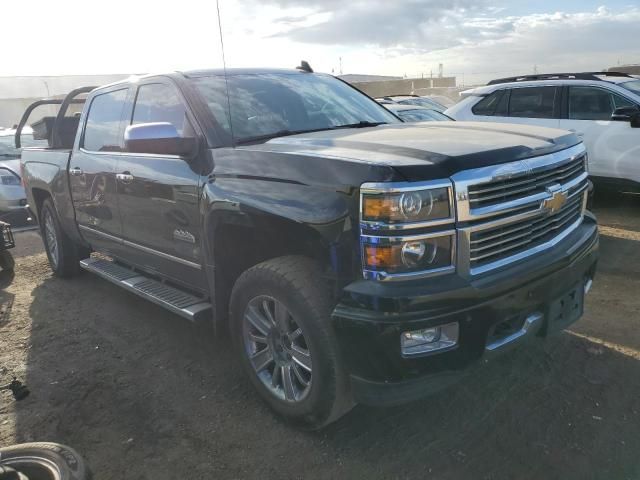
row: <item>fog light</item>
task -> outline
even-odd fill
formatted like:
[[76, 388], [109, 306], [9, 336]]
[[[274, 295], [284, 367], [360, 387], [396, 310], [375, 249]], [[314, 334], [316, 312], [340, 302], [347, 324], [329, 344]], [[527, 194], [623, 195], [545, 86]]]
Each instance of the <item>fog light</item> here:
[[458, 344], [459, 326], [457, 322], [453, 322], [448, 324], [430, 328], [403, 332], [400, 339], [402, 356], [408, 356], [429, 353], [452, 348]]

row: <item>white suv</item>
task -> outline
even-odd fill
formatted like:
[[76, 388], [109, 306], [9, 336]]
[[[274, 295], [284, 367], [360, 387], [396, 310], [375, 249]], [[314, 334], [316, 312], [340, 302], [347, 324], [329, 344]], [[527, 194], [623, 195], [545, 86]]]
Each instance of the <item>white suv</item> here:
[[640, 78], [622, 73], [608, 72], [588, 73], [535, 75], [494, 80], [485, 86], [461, 92], [463, 99], [444, 112], [456, 120], [501, 122], [537, 125], [563, 129], [573, 131], [584, 140], [589, 156], [589, 170], [595, 184], [612, 184], [617, 187], [636, 190], [640, 190]]

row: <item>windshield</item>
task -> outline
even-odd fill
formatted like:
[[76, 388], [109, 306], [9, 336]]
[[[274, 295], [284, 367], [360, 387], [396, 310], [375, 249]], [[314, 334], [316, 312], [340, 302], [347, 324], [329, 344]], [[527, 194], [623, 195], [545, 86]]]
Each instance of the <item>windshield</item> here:
[[261, 74], [235, 74], [227, 76], [231, 116], [229, 120], [225, 78], [218, 75], [193, 78], [193, 81], [218, 122], [226, 132], [232, 135], [238, 143], [257, 138], [309, 131], [323, 130], [348, 126], [366, 126], [384, 123], [399, 123], [398, 119], [374, 101], [341, 81], [329, 76], [301, 73], [267, 73]]
[[634, 80], [632, 81], [619, 83], [618, 85], [636, 94], [640, 94], [640, 80]]
[[[20, 158], [20, 150], [15, 148], [15, 138], [13, 134], [7, 135], [4, 134], [0, 136], [0, 157], [5, 158]], [[47, 145], [47, 141], [34, 140], [32, 135], [21, 135], [21, 141], [22, 147], [43, 146]]]
[[414, 98], [405, 99], [397, 102], [406, 105], [415, 105], [430, 108], [444, 109], [444, 107], [436, 102], [432, 100], [422, 97], [412, 97]]
[[408, 122], [435, 121], [447, 121], [451, 120], [448, 116], [440, 112], [434, 110], [420, 109], [416, 109], [414, 110], [406, 110], [398, 111], [397, 114], [403, 121]]

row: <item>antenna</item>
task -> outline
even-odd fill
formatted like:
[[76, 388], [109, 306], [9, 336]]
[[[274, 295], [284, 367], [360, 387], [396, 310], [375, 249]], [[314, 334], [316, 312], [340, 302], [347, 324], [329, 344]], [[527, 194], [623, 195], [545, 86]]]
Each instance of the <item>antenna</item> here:
[[314, 72], [307, 61], [303, 60], [301, 60], [301, 65], [297, 67], [296, 68], [296, 69], [304, 71], [308, 73], [312, 73]]
[[216, 6], [218, 18], [219, 32], [222, 51], [223, 68], [224, 74], [225, 83], [227, 99], [228, 108], [229, 124], [232, 140], [235, 145], [232, 122], [231, 109], [229, 89], [227, 74], [226, 62], [224, 46], [223, 35], [221, 23], [221, 18], [219, 6], [219, 0], [216, 0]]

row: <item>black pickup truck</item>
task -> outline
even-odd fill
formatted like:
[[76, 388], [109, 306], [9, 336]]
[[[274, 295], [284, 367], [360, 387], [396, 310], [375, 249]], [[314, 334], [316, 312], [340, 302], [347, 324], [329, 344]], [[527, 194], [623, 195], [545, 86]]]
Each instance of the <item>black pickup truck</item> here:
[[[61, 278], [86, 270], [189, 319], [226, 325], [242, 365], [260, 395], [281, 415], [308, 428], [318, 428], [338, 418], [355, 404], [390, 405], [414, 400], [458, 380], [473, 363], [532, 338], [563, 329], [582, 316], [584, 296], [591, 286], [599, 255], [596, 218], [586, 208], [588, 182], [586, 150], [580, 140], [569, 132], [527, 126], [456, 122], [404, 123], [372, 99], [335, 77], [303, 70], [208, 70], [138, 77], [107, 86], [76, 90], [63, 101], [56, 118], [42, 118], [33, 128], [50, 146], [23, 150], [22, 166], [29, 206], [39, 221], [51, 268]], [[70, 105], [84, 102], [81, 115], [68, 114]]]

